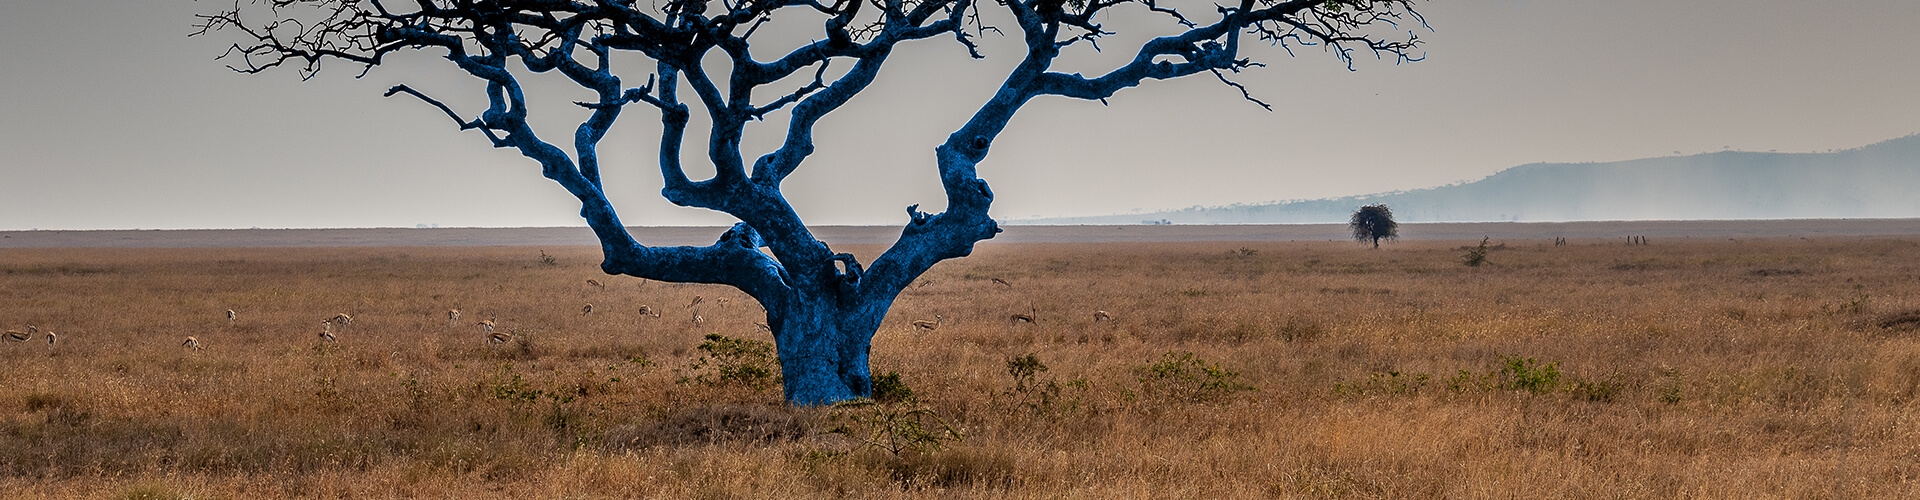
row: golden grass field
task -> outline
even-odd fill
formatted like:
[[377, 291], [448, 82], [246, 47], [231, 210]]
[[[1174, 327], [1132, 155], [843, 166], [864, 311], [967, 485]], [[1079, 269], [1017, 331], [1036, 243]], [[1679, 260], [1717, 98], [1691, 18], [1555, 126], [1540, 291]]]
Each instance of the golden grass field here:
[[[0, 497], [12, 498], [1198, 498], [1920, 498], [1920, 238], [1774, 238], [1623, 245], [1620, 240], [1500, 241], [1480, 267], [1463, 265], [1466, 241], [1400, 242], [1375, 251], [1350, 242], [1061, 244], [984, 244], [973, 257], [942, 263], [900, 298], [874, 342], [874, 374], [897, 372], [915, 396], [903, 401], [832, 408], [785, 408], [777, 389], [734, 371], [752, 358], [710, 356], [702, 336], [765, 340], [760, 309], [735, 290], [602, 275], [596, 248], [0, 249], [0, 327], [58, 332], [58, 345], [37, 338], [0, 345]], [[490, 346], [474, 322], [491, 317], [516, 339]], [[321, 321], [343, 311], [356, 319], [323, 343]], [[917, 332], [911, 320], [945, 318], [937, 331]], [[1010, 323], [1011, 313], [1033, 313], [1035, 324]], [[663, 315], [640, 317], [643, 303]], [[193, 335], [205, 349], [181, 347]], [[865, 260], [879, 249], [853, 248]]]

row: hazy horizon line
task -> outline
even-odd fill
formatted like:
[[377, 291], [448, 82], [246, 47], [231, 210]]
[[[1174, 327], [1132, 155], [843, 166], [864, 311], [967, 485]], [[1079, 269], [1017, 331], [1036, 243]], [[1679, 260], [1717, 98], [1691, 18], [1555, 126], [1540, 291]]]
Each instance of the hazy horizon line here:
[[[140, 232], [189, 231], [319, 231], [342, 230], [514, 230], [541, 229], [591, 229], [583, 223], [577, 226], [461, 226], [435, 227], [383, 226], [350, 227], [346, 226], [320, 227], [248, 227], [244, 228], [222, 227], [187, 228], [94, 228], [78, 229], [56, 228], [0, 229], [0, 233], [67, 232]], [[1508, 220], [1432, 221], [1418, 221], [1400, 222], [1403, 225], [1494, 224], [1636, 223], [1766, 221], [1887, 221], [1920, 220], [1920, 217], [1789, 217], [1785, 218], [1709, 218], [1687, 219], [1601, 219], [1512, 221]], [[1342, 222], [1275, 222], [1269, 223], [1205, 222], [1164, 224], [1184, 226], [1287, 226], [1346, 225]], [[1023, 227], [1103, 227], [1155, 226], [1155, 224], [1129, 223], [1071, 223], [1027, 224], [1017, 223], [1020, 219], [1002, 219], [1001, 222]], [[727, 229], [731, 225], [629, 225], [627, 229]], [[889, 228], [902, 226], [887, 224], [819, 224], [809, 228]]]

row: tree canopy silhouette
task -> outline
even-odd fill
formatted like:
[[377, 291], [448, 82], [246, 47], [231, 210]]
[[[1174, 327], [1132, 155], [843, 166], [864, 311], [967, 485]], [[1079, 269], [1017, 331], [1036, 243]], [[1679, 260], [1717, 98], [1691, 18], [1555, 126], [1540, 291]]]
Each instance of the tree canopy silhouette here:
[[[1410, 0], [1242, 0], [1235, 4], [1150, 0], [839, 0], [676, 0], [643, 3], [630, 0], [258, 0], [200, 17], [197, 34], [223, 32], [240, 39], [224, 55], [238, 72], [257, 73], [287, 65], [309, 78], [331, 60], [356, 66], [361, 75], [391, 61], [419, 62], [389, 55], [429, 49], [477, 80], [487, 109], [464, 112], [404, 83], [386, 90], [431, 104], [461, 128], [483, 134], [494, 147], [515, 149], [581, 202], [581, 215], [602, 243], [604, 272], [664, 281], [720, 284], [739, 288], [765, 306], [781, 364], [786, 399], [795, 404], [821, 404], [870, 395], [868, 352], [872, 336], [899, 292], [938, 261], [968, 255], [976, 243], [1001, 231], [988, 212], [994, 193], [975, 171], [1015, 114], [1032, 99], [1045, 96], [1102, 101], [1142, 82], [1209, 73], [1253, 103], [1269, 108], [1227, 75], [1261, 64], [1242, 56], [1243, 40], [1285, 49], [1315, 46], [1349, 65], [1357, 52], [1400, 61], [1417, 60], [1418, 38], [1402, 24], [1425, 26]], [[1010, 21], [1026, 52], [992, 96], [933, 152], [946, 199], [945, 212], [932, 215], [907, 206], [907, 224], [891, 247], [867, 266], [817, 240], [782, 194], [782, 183], [815, 151], [815, 124], [868, 88], [900, 45], [947, 37], [979, 59], [979, 37], [1004, 34], [993, 23]], [[657, 159], [667, 201], [724, 212], [740, 221], [709, 246], [653, 247], [635, 240], [609, 203], [597, 148], [617, 119], [631, 107], [652, 111], [663, 124]], [[530, 127], [527, 78], [563, 78], [595, 96], [575, 104], [587, 115], [566, 141], [553, 141]], [[1055, 71], [1052, 66], [1071, 50], [1095, 49], [1116, 38], [1104, 23], [1123, 18], [1129, 29], [1158, 19], [1161, 31], [1132, 49], [1133, 58], [1095, 76]], [[689, 177], [682, 150], [695, 113], [706, 118], [705, 160], [716, 172], [707, 180]], [[750, 160], [741, 145], [746, 130], [784, 112], [784, 140], [778, 148]], [[766, 32], [810, 23], [821, 27], [811, 41], [762, 51]]]
[[1380, 240], [1385, 239], [1390, 241], [1397, 238], [1397, 222], [1393, 220], [1392, 211], [1384, 204], [1363, 206], [1354, 212], [1350, 221], [1350, 229], [1355, 240], [1364, 243], [1371, 241], [1373, 248], [1378, 248]]

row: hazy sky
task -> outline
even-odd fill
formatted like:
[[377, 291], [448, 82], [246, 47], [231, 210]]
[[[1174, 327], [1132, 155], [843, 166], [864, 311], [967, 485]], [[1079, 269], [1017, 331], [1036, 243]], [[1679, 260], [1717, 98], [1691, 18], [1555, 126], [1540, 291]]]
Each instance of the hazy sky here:
[[[1920, 132], [1920, 3], [1913, 0], [1618, 0], [1614, 1], [1436, 0], [1422, 5], [1433, 32], [1422, 31], [1426, 61], [1399, 65], [1362, 56], [1352, 72], [1317, 48], [1286, 52], [1249, 43], [1245, 54], [1269, 64], [1239, 79], [1277, 111], [1265, 112], [1209, 77], [1150, 83], [1101, 104], [1045, 98], [1023, 110], [979, 170], [998, 194], [993, 213], [999, 218], [1084, 215], [1372, 193], [1472, 180], [1522, 163], [1606, 161], [1731, 149], [1794, 152], [1849, 148]], [[480, 110], [479, 86], [436, 57], [406, 57], [359, 80], [342, 64], [305, 83], [292, 71], [240, 76], [214, 59], [234, 37], [187, 37], [195, 14], [232, 4], [178, 0], [8, 0], [0, 3], [0, 229], [43, 229], [583, 225], [572, 199], [515, 151], [489, 148], [480, 134], [458, 132], [445, 115], [413, 99], [379, 97], [393, 83], [410, 82], [471, 114]], [[911, 203], [936, 211], [942, 203], [930, 151], [983, 101], [1018, 56], [990, 33], [989, 60], [972, 62], [950, 39], [928, 40], [896, 52], [877, 84], [820, 126], [821, 150], [787, 182], [788, 196], [812, 224], [901, 224]], [[603, 145], [607, 184], [626, 223], [634, 225], [728, 224], [725, 215], [670, 206], [658, 197], [657, 115], [635, 106]], [[533, 110], [549, 139], [569, 137], [574, 110], [554, 106]], [[1064, 65], [1086, 71], [1131, 51], [1109, 42], [1107, 53]]]

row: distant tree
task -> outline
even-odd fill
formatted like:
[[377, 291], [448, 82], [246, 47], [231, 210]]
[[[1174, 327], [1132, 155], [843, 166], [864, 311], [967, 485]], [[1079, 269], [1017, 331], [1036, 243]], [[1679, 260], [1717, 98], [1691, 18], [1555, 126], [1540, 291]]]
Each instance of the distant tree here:
[[[823, 404], [872, 395], [868, 357], [872, 338], [897, 295], [938, 261], [969, 255], [975, 244], [1001, 231], [988, 212], [994, 194], [975, 173], [997, 137], [1028, 101], [1048, 96], [1103, 102], [1121, 90], [1152, 81], [1209, 73], [1243, 97], [1270, 110], [1227, 75], [1260, 64], [1241, 56], [1242, 40], [1284, 48], [1319, 47], [1350, 66], [1355, 50], [1409, 62], [1420, 41], [1406, 28], [1425, 24], [1409, 0], [1242, 0], [1219, 4], [1194, 0], [703, 0], [251, 0], [200, 18], [198, 34], [225, 32], [241, 39], [226, 52], [237, 72], [257, 73], [285, 65], [310, 78], [328, 59], [356, 66], [362, 75], [386, 63], [421, 64], [431, 59], [388, 55], [428, 49], [477, 80], [488, 108], [476, 114], [463, 112], [405, 84], [385, 91], [420, 99], [500, 148], [516, 150], [581, 202], [580, 214], [603, 245], [603, 272], [663, 281], [720, 284], [739, 288], [765, 306], [789, 403]], [[893, 245], [867, 266], [817, 240], [782, 194], [783, 183], [815, 150], [815, 125], [870, 86], [898, 46], [946, 37], [981, 59], [977, 38], [1003, 31], [987, 23], [1010, 21], [1025, 53], [989, 99], [932, 153], [946, 195], [944, 213], [929, 214], [907, 206], [908, 221]], [[616, 214], [602, 183], [598, 145], [629, 106], [654, 111], [663, 125], [657, 153], [667, 201], [722, 212], [741, 221], [708, 246], [652, 247], [637, 241]], [[578, 126], [559, 134], [536, 135], [526, 92], [537, 75], [574, 84], [586, 91], [573, 111], [585, 116]], [[1092, 77], [1052, 69], [1063, 54], [1135, 43], [1131, 59]], [[743, 145], [749, 127], [777, 126], [782, 145], [753, 159]], [[715, 172], [709, 180], [692, 179], [682, 161], [703, 153]], [[683, 150], [690, 125], [706, 124], [705, 143]], [[927, 102], [952, 98], [944, 88], [913, 89]], [[1118, 37], [1109, 22], [1158, 37]], [[1197, 151], [1246, 147], [1240, 144], [1202, 144]], [[614, 67], [645, 74], [645, 79], [622, 79]], [[796, 43], [758, 51], [783, 39]]]
[[1362, 206], [1351, 217], [1350, 226], [1354, 240], [1364, 243], [1371, 241], [1374, 248], [1378, 249], [1380, 240], [1385, 239], [1390, 241], [1397, 238], [1397, 224], [1393, 219], [1393, 215], [1386, 204]]

